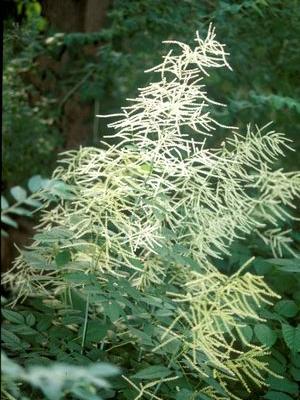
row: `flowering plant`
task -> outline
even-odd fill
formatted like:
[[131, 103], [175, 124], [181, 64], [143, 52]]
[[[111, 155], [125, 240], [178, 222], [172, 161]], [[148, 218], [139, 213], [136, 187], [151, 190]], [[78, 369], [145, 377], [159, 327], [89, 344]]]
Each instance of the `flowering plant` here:
[[[285, 249], [291, 251], [286, 233], [278, 228], [280, 221], [291, 217], [286, 207], [293, 207], [292, 200], [300, 194], [300, 174], [271, 169], [273, 164], [289, 145], [284, 135], [268, 129], [269, 124], [261, 128], [249, 125], [244, 135], [237, 128], [223, 125], [213, 117], [212, 108], [224, 105], [208, 97], [204, 81], [209, 75], [210, 68], [229, 67], [225, 46], [216, 41], [214, 29], [210, 26], [205, 40], [196, 35], [196, 48], [175, 41], [167, 42], [177, 47], [165, 56], [162, 63], [148, 71], [158, 74], [160, 79], [139, 90], [139, 94], [121, 113], [109, 116], [118, 119], [107, 125], [116, 131], [117, 144], [106, 145], [106, 150], [88, 147], [66, 152], [53, 176], [66, 188], [66, 195], [60, 197], [55, 207], [45, 210], [34, 244], [17, 259], [14, 269], [4, 276], [21, 297], [39, 294], [53, 299], [63, 295], [71, 298], [74, 291], [86, 301], [87, 309], [85, 329], [93, 312], [111, 321], [113, 333], [107, 333], [102, 342], [108, 360], [113, 360], [114, 348], [124, 346], [138, 350], [137, 365], [143, 360], [145, 368], [136, 374], [129, 370], [124, 372], [123, 379], [132, 389], [136, 400], [140, 398], [163, 399], [183, 387], [204, 399], [238, 399], [231, 388], [238, 382], [250, 393], [252, 385], [264, 385], [264, 372], [270, 371], [264, 359], [266, 348], [253, 344], [244, 331], [249, 320], [261, 320], [256, 310], [278, 296], [265, 283], [263, 277], [246, 272], [250, 258], [236, 274], [227, 277], [216, 268], [214, 261], [229, 253], [232, 242], [254, 232], [270, 245], [275, 255]], [[216, 149], [209, 146], [209, 137], [218, 135], [217, 129], [226, 129], [232, 133]], [[47, 204], [56, 197], [42, 192]]]

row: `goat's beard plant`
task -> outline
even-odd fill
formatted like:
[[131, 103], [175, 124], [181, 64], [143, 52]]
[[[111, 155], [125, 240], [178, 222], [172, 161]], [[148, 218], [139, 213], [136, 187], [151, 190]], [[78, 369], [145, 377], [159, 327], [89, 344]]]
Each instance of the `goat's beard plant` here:
[[[250, 320], [260, 320], [256, 310], [276, 296], [264, 282], [263, 278], [244, 271], [251, 260], [237, 273], [229, 277], [219, 272], [213, 260], [227, 254], [233, 241], [255, 232], [280, 255], [283, 248], [288, 249], [288, 240], [278, 227], [278, 222], [288, 217], [287, 206], [292, 207], [292, 199], [300, 193], [299, 174], [272, 170], [272, 164], [288, 145], [284, 135], [249, 125], [245, 134], [240, 134], [236, 128], [224, 126], [211, 116], [210, 107], [220, 104], [208, 98], [203, 81], [210, 68], [229, 67], [225, 46], [216, 41], [214, 30], [210, 27], [205, 41], [197, 35], [194, 50], [184, 43], [172, 42], [179, 51], [177, 55], [171, 51], [163, 58], [163, 62], [149, 71], [160, 74], [160, 80], [140, 90], [137, 99], [129, 99], [132, 105], [124, 108], [121, 114], [113, 115], [122, 118], [109, 125], [121, 140], [117, 145], [107, 145], [106, 151], [95, 148], [84, 148], [66, 153], [53, 176], [70, 186], [72, 193], [43, 215], [42, 226], [30, 251], [22, 252], [11, 272], [5, 277], [20, 296], [41, 295], [54, 298], [72, 289], [86, 299], [89, 308], [112, 320], [114, 333], [104, 338], [102, 345], [109, 361], [112, 348], [128, 345], [139, 349], [139, 361], [144, 360], [142, 365], [165, 365], [169, 372], [145, 382], [130, 376], [135, 372], [124, 370], [124, 379], [139, 398], [176, 398], [171, 396], [184, 386], [210, 398], [238, 398], [230, 388], [239, 385], [250, 391], [253, 384], [262, 386], [268, 366], [264, 360], [267, 350], [251, 343], [246, 337], [243, 329]], [[232, 131], [219, 148], [208, 148], [205, 140], [223, 127]], [[145, 305], [146, 312], [136, 315], [137, 303]], [[103, 293], [111, 303], [103, 303]], [[113, 304], [114, 312], [108, 310]]]

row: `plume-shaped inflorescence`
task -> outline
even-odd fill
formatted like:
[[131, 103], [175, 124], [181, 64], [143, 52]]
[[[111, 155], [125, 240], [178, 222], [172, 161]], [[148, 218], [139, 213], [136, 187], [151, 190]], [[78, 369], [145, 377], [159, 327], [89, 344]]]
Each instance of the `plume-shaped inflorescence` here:
[[[251, 384], [262, 385], [267, 365], [263, 360], [266, 350], [251, 344], [243, 334], [243, 327], [249, 319], [259, 319], [256, 309], [276, 295], [267, 287], [262, 278], [242, 271], [230, 277], [223, 275], [214, 266], [214, 259], [229, 254], [232, 241], [255, 232], [277, 253], [289, 248], [287, 239], [278, 227], [278, 222], [288, 216], [287, 207], [293, 207], [292, 201], [300, 192], [300, 174], [272, 170], [272, 165], [289, 145], [283, 134], [269, 130], [268, 125], [263, 128], [248, 126], [245, 133], [239, 133], [238, 129], [223, 125], [212, 116], [212, 109], [223, 105], [209, 98], [204, 83], [211, 68], [229, 67], [225, 46], [216, 41], [214, 29], [210, 26], [206, 39], [201, 39], [197, 32], [194, 49], [180, 42], [170, 42], [175, 48], [164, 57], [162, 63], [148, 71], [158, 74], [159, 80], [140, 89], [137, 99], [129, 99], [130, 105], [123, 108], [121, 114], [112, 115], [114, 121], [107, 126], [114, 129], [118, 144], [108, 145], [106, 151], [95, 148], [85, 148], [64, 153], [61, 165], [54, 173], [55, 178], [69, 185], [71, 195], [59, 201], [55, 207], [44, 212], [39, 232], [30, 250], [22, 252], [12, 271], [5, 276], [21, 296], [42, 293], [55, 296], [72, 285], [84, 295], [87, 291], [85, 283], [72, 283], [64, 278], [68, 273], [81, 272], [90, 275], [103, 289], [112, 278], [116, 285], [124, 279], [144, 296], [159, 287], [170, 307], [168, 317], [158, 320], [153, 310], [152, 323], [156, 326], [152, 345], [141, 347], [145, 354], [154, 353], [167, 363], [166, 352], [169, 345], [174, 344], [171, 367], [185, 376], [199, 383], [199, 392], [217, 398], [237, 398], [230, 391], [230, 382], [239, 381], [248, 391]], [[171, 378], [137, 386], [129, 377], [124, 378], [140, 392], [137, 398], [152, 396], [159, 400], [160, 388]], [[217, 148], [207, 146], [207, 137], [218, 134], [218, 129], [228, 129], [228, 139]], [[115, 324], [117, 344], [127, 340], [126, 318], [121, 316]], [[54, 262], [58, 248], [70, 255], [67, 263], [60, 267]], [[218, 382], [217, 386], [211, 387], [212, 380]], [[124, 300], [132, 295], [124, 292]], [[114, 344], [113, 339], [106, 338], [108, 343]]]

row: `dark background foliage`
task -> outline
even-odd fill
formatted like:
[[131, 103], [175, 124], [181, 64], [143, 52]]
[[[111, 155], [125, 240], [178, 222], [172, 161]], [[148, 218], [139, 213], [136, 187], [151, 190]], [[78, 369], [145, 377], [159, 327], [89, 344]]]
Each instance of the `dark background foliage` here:
[[[249, 121], [262, 125], [272, 120], [276, 129], [284, 132], [295, 141], [294, 146], [299, 152], [300, 77], [298, 69], [300, 54], [297, 44], [300, 34], [300, 9], [298, 1], [267, 0], [263, 1], [171, 1], [167, 0], [65, 1], [29, 1], [14, 2], [10, 2], [10, 14], [7, 10], [4, 28], [4, 88], [3, 149], [4, 169], [2, 181], [5, 187], [24, 182], [28, 176], [38, 173], [50, 174], [55, 161], [57, 152], [63, 149], [91, 143], [98, 146], [101, 138], [106, 130], [104, 121], [95, 118], [95, 114], [113, 112], [125, 103], [125, 98], [134, 96], [138, 88], [151, 78], [144, 70], [158, 62], [168, 48], [161, 45], [162, 40], [173, 39], [191, 43], [196, 30], [205, 35], [209, 21], [215, 24], [219, 40], [227, 44], [234, 73], [217, 71], [208, 82], [211, 96], [228, 104], [228, 109], [216, 110], [224, 122], [244, 127]], [[299, 157], [288, 157], [285, 163], [290, 168], [299, 164]]]
[[[191, 44], [196, 30], [204, 35], [210, 22], [216, 26], [218, 40], [227, 45], [234, 73], [227, 71], [216, 71], [208, 81], [208, 89], [212, 98], [228, 104], [228, 108], [214, 110], [215, 114], [225, 123], [245, 127], [250, 122], [263, 125], [272, 120], [276, 130], [283, 132], [294, 142], [295, 153], [289, 152], [281, 165], [288, 170], [300, 169], [300, 77], [299, 70], [300, 6], [298, 0], [241, 0], [237, 1], [203, 0], [42, 0], [7, 0], [3, 2], [4, 16], [4, 35], [2, 151], [3, 167], [1, 183], [5, 193], [14, 185], [25, 186], [32, 175], [50, 176], [55, 165], [58, 152], [83, 145], [99, 146], [101, 137], [107, 132], [104, 120], [95, 118], [95, 114], [114, 113], [125, 103], [125, 98], [133, 98], [140, 87], [153, 78], [150, 74], [143, 74], [144, 70], [156, 64], [168, 48], [161, 45], [162, 40], [175, 39]], [[80, 339], [67, 325], [71, 322], [83, 323], [85, 315], [85, 306], [80, 299], [75, 298], [72, 313], [59, 303], [46, 306], [38, 301], [25, 303], [18, 311], [19, 316], [4, 312], [4, 347], [10, 356], [16, 358], [23, 364], [33, 362], [46, 363], [50, 360], [84, 363], [106, 358], [100, 346], [95, 350], [94, 343], [101, 340], [113, 323], [113, 309], [108, 307], [104, 322], [94, 315], [88, 329], [85, 351], [82, 355]], [[264, 275], [271, 286], [283, 296], [284, 303], [274, 308], [268, 307], [262, 311], [268, 322], [269, 335], [258, 335], [259, 327], [249, 326], [255, 342], [267, 344], [271, 349], [270, 362], [276, 371], [285, 376], [285, 384], [272, 381], [269, 397], [263, 392], [255, 394], [255, 398], [282, 399], [296, 399], [300, 367], [299, 356], [285, 339], [283, 325], [295, 328], [299, 322], [299, 272], [295, 272], [297, 261], [288, 259], [282, 264], [266, 262], [273, 256], [259, 241], [253, 240], [246, 244], [237, 243], [233, 249], [231, 258], [220, 263], [219, 268], [228, 275], [252, 255], [258, 257], [253, 271]], [[130, 346], [116, 352], [110, 360], [118, 365], [126, 359], [128, 369], [136, 369], [138, 356]], [[13, 242], [23, 243], [31, 228], [29, 223], [24, 229], [25, 233], [2, 242], [6, 259], [2, 260], [3, 265], [9, 265], [15, 253], [10, 250]], [[294, 250], [299, 253], [299, 234], [294, 224], [291, 236], [295, 242]], [[111, 300], [117, 302], [119, 293], [110, 292]], [[217, 143], [222, 141], [222, 131], [214, 139]], [[128, 389], [127, 399], [136, 394]], [[141, 342], [149, 339], [141, 334]]]

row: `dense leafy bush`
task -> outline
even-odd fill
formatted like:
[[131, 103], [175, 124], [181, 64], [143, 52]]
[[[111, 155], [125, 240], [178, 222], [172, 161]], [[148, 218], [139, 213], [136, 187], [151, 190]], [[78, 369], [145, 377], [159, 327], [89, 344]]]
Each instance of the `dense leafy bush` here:
[[[163, 63], [151, 69], [162, 78], [141, 89], [138, 97], [116, 117], [123, 117], [110, 124], [120, 142], [103, 150], [92, 148], [84, 148], [66, 153], [54, 175], [63, 188], [59, 193], [41, 192], [47, 204], [57, 202], [54, 207], [44, 212], [41, 226], [30, 249], [23, 250], [14, 267], [5, 277], [19, 298], [39, 295], [41, 299], [29, 300], [36, 309], [47, 307], [54, 308], [45, 328], [34, 315], [27, 323], [26, 304], [15, 315], [6, 309], [5, 346], [13, 351], [14, 343], [19, 343], [21, 356], [28, 357], [28, 352], [40, 359], [45, 354], [48, 358], [58, 349], [60, 359], [83, 360], [96, 357], [120, 366], [125, 374], [114, 382], [115, 392], [103, 396], [121, 399], [235, 399], [264, 394], [266, 381], [272, 385], [265, 397], [271, 399], [279, 386], [280, 373], [268, 361], [268, 348], [275, 344], [278, 327], [276, 321], [280, 323], [281, 340], [292, 352], [288, 373], [297, 376], [299, 328], [292, 326], [286, 318], [296, 316], [299, 299], [276, 303], [274, 327], [266, 325], [269, 309], [278, 295], [265, 282], [261, 274], [259, 262], [254, 261], [259, 273], [244, 272], [254, 260], [250, 253], [236, 258], [241, 264], [236, 271], [222, 271], [222, 257], [230, 255], [230, 249], [236, 241], [251, 234], [272, 250], [273, 258], [287, 254], [297, 256], [283, 225], [285, 220], [292, 218], [288, 209], [300, 192], [300, 173], [287, 173], [272, 168], [274, 163], [290, 145], [282, 134], [249, 125], [245, 134], [216, 120], [210, 111], [223, 105], [208, 97], [203, 79], [207, 77], [211, 68], [229, 67], [224, 46], [217, 42], [211, 26], [205, 41], [197, 34], [193, 48], [179, 42], [171, 42], [176, 46], [164, 58]], [[208, 137], [228, 128], [234, 131], [218, 147], [210, 147]], [[29, 323], [28, 344], [18, 338]], [[297, 389], [292, 382], [285, 386], [291, 395], [297, 395]], [[53, 348], [55, 335], [59, 342]]]

